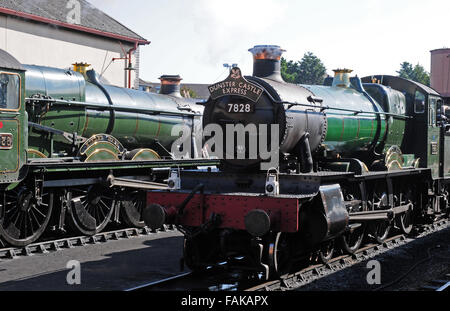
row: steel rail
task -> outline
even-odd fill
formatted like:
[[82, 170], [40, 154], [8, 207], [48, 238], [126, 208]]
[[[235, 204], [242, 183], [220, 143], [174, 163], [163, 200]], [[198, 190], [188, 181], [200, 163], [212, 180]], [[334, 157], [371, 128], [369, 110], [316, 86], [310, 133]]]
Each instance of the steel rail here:
[[184, 273], [170, 277], [163, 279], [140, 285], [129, 289], [123, 290], [127, 292], [138, 291], [147, 291], [151, 288], [156, 286], [183, 279], [192, 275], [192, 272], [186, 272], [188, 273]]
[[435, 290], [438, 291], [447, 291], [450, 287], [450, 281], [449, 281], [444, 285], [442, 286]]

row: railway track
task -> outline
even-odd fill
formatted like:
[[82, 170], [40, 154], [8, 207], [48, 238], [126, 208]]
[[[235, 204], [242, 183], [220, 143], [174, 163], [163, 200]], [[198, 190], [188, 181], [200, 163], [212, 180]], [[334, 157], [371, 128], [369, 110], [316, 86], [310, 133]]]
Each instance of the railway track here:
[[142, 228], [127, 228], [100, 233], [93, 236], [83, 236], [69, 237], [61, 239], [53, 239], [36, 243], [34, 243], [24, 247], [12, 247], [0, 248], [0, 260], [13, 260], [25, 256], [31, 256], [37, 254], [46, 254], [50, 252], [56, 252], [65, 249], [70, 249], [76, 247], [82, 247], [86, 245], [94, 245], [122, 239], [129, 239], [135, 237], [152, 235], [161, 232], [173, 231], [177, 230], [170, 226], [163, 226], [165, 227], [158, 230], [152, 230], [146, 227]]
[[[321, 278], [359, 263], [403, 245], [415, 240], [444, 229], [449, 226], [449, 220], [445, 219], [429, 225], [424, 225], [420, 233], [411, 240], [403, 235], [398, 235], [391, 237], [381, 244], [370, 244], [360, 249], [353, 255], [345, 255], [334, 258], [327, 264], [321, 264], [308, 267], [298, 272], [284, 276], [278, 280], [263, 283], [253, 287], [246, 289], [246, 291], [279, 291], [294, 290]], [[381, 287], [374, 290], [381, 290]]]
[[437, 291], [450, 291], [450, 274], [447, 274], [445, 278], [446, 279], [441, 279], [433, 280], [429, 285], [424, 286], [420, 289], [430, 291], [428, 290]]
[[[201, 273], [186, 273], [126, 290], [129, 291], [157, 291], [180, 290], [184, 291], [189, 290], [216, 291], [245, 291], [249, 292], [268, 291], [283, 291], [294, 290], [321, 278], [359, 263], [403, 245], [415, 240], [444, 229], [449, 226], [449, 220], [442, 220], [432, 224], [423, 226], [421, 232], [412, 239], [402, 235], [396, 235], [388, 239], [382, 244], [369, 244], [360, 249], [353, 255], [344, 255], [336, 257], [326, 264], [318, 264], [310, 266], [294, 273], [283, 276], [279, 279], [266, 282], [262, 282], [258, 280], [253, 276], [240, 274], [237, 272], [227, 271], [225, 263], [222, 268], [215, 267]], [[441, 286], [434, 289], [448, 290], [449, 284], [444, 285], [440, 284]]]
[[144, 284], [143, 285], [124, 290], [129, 292], [152, 291], [208, 291], [212, 292], [225, 291], [242, 290], [242, 283], [245, 278], [241, 272], [234, 272], [219, 266], [214, 266], [202, 271], [181, 273], [181, 274], [160, 280]]
[[[446, 283], [440, 287], [435, 290], [437, 291], [450, 291], [450, 281], [446, 281], [448, 282]], [[450, 275], [447, 275], [448, 278], [450, 278]]]
[[421, 287], [420, 290], [425, 291], [450, 291], [450, 273], [446, 273], [442, 278], [436, 279]]

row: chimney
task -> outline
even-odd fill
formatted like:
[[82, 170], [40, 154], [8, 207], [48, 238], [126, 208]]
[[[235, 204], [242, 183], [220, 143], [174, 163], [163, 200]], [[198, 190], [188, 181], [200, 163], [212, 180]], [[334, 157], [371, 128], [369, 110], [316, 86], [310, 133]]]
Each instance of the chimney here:
[[354, 71], [353, 70], [347, 69], [343, 68], [345, 69], [339, 69], [333, 70], [335, 73], [334, 79], [333, 80], [332, 87], [338, 87], [349, 88], [350, 86], [350, 78], [349, 74]]
[[253, 55], [254, 61], [253, 76], [269, 79], [280, 82], [284, 82], [281, 76], [280, 61], [282, 53], [286, 51], [275, 45], [258, 45], [249, 50]]
[[159, 78], [161, 82], [160, 94], [168, 95], [181, 98], [182, 97], [180, 91], [180, 85], [182, 78], [178, 75], [164, 75]]

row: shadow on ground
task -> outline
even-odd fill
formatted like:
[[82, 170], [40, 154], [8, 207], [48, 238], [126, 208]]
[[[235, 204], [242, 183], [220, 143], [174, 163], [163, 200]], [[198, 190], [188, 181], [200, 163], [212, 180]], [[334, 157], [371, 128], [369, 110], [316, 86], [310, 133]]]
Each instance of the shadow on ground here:
[[[35, 275], [29, 278], [10, 281], [0, 283], [0, 291], [71, 291], [114, 290], [122, 290], [143, 284], [144, 283], [168, 277], [180, 273], [180, 259], [182, 255], [182, 251], [183, 237], [169, 237], [143, 241], [144, 248], [105, 254], [106, 259], [94, 261], [81, 262], [81, 285], [67, 285], [67, 276], [71, 269], [65, 269], [40, 275]], [[35, 271], [39, 271], [37, 266]]]

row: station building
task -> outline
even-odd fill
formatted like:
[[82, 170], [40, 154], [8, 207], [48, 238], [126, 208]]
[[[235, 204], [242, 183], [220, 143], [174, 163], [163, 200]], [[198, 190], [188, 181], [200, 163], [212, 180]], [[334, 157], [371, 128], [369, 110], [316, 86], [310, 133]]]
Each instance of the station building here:
[[100, 74], [103, 82], [122, 87], [139, 88], [139, 54], [140, 46], [150, 44], [147, 40], [84, 0], [0, 0], [0, 48], [10, 53], [22, 63], [69, 69], [75, 63], [87, 63]]

